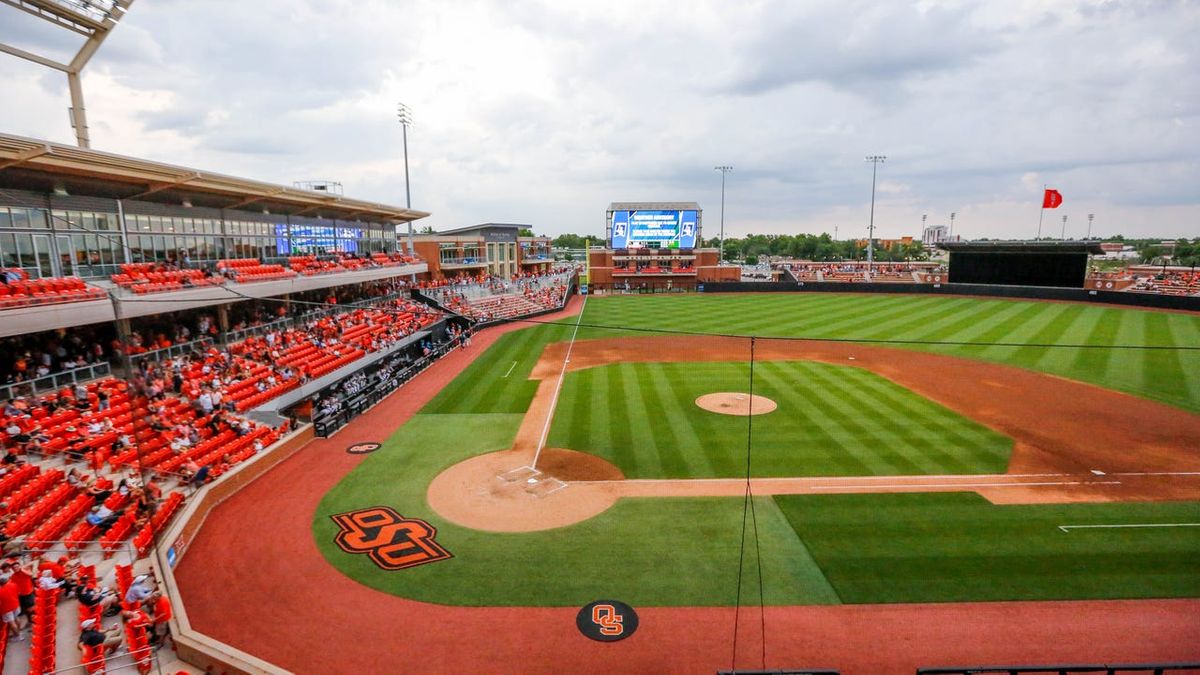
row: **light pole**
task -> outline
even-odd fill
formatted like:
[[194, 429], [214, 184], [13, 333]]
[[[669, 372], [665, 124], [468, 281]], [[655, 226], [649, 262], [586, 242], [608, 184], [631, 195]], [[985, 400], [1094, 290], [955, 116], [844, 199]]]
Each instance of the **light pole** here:
[[1060, 240], [1065, 240], [1065, 229], [1068, 217], [1064, 214], [1062, 217], [1062, 229], [1060, 235]]
[[953, 231], [954, 221], [956, 217], [956, 212], [951, 212], [949, 219], [949, 229], [948, 236], [952, 242], [953, 240]]
[[870, 214], [868, 238], [868, 248], [867, 253], [868, 269], [869, 271], [873, 263], [873, 220], [875, 200], [876, 176], [878, 164], [886, 161], [886, 156], [880, 155], [866, 156], [866, 161], [873, 163], [872, 176], [872, 185]]
[[725, 186], [726, 174], [734, 169], [732, 166], [724, 165], [714, 167], [714, 170], [718, 171], [722, 174], [721, 185], [721, 199], [720, 222], [719, 264], [724, 265], [723, 249], [724, 239], [724, 222], [725, 200]]
[[1093, 212], [1088, 215], [1088, 224], [1086, 240], [1090, 240], [1091, 236], [1092, 225], [1095, 215]]
[[[411, 210], [411, 197], [409, 175], [407, 144], [407, 129], [412, 123], [412, 116], [411, 109], [403, 103], [398, 103], [397, 114], [398, 120], [402, 126], [406, 197], [406, 209]], [[415, 255], [415, 251], [413, 239], [413, 229], [412, 220], [408, 220], [408, 243], [410, 255]]]

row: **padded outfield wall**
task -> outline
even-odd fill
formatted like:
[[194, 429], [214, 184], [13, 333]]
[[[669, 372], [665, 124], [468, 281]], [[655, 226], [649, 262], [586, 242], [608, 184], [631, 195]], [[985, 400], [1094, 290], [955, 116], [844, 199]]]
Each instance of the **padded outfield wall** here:
[[1200, 297], [1160, 295], [1075, 288], [1032, 287], [950, 283], [934, 284], [818, 282], [802, 282], [708, 283], [698, 285], [697, 291], [708, 293], [767, 292], [819, 292], [953, 295], [1070, 301], [1119, 305], [1147, 308], [1200, 311]]

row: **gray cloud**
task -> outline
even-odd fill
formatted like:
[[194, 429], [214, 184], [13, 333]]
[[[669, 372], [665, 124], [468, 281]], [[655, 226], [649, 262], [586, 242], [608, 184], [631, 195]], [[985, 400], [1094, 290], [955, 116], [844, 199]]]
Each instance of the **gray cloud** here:
[[[1186, 2], [1066, 0], [1051, 4], [935, 2], [693, 2], [686, 9], [665, 0], [563, 3], [550, 0], [370, 2], [166, 0], [136, 5], [97, 56], [85, 79], [95, 144], [105, 149], [277, 182], [316, 178], [341, 179], [352, 196], [401, 204], [404, 178], [395, 101], [412, 104], [417, 120], [409, 135], [414, 205], [435, 213], [428, 223], [441, 228], [488, 220], [535, 223], [542, 232], [598, 232], [609, 200], [680, 199], [700, 201], [715, 224], [720, 182], [714, 164], [734, 164], [729, 180], [728, 231], [855, 231], [866, 223], [871, 175], [863, 155], [884, 153], [876, 221], [885, 236], [916, 233], [921, 213], [961, 213], [977, 236], [1022, 235], [1042, 182], [1062, 189], [1074, 218], [1092, 211], [1117, 231], [1175, 236], [1200, 233], [1200, 53], [1200, 6]], [[0, 74], [23, 103], [0, 110], [0, 129], [65, 141], [65, 81], [3, 59]], [[43, 30], [20, 32], [25, 43], [63, 50], [64, 39]]]

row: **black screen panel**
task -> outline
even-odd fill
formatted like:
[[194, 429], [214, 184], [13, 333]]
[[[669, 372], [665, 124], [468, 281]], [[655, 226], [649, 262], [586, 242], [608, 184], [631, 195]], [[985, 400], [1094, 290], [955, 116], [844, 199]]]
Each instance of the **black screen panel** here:
[[959, 283], [1081, 288], [1084, 282], [1088, 257], [1086, 253], [1014, 252], [994, 251], [982, 252], [950, 251], [949, 277], [950, 283]]

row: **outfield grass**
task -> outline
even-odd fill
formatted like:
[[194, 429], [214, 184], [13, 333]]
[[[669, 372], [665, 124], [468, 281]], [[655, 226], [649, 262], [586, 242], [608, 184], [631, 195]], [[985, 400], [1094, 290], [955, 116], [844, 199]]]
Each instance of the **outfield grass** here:
[[[1019, 345], [1171, 346], [1200, 345], [1200, 315], [1158, 312], [1082, 304], [931, 296], [804, 293], [619, 296], [589, 298], [584, 323], [606, 326], [784, 337], [1013, 343]], [[900, 348], [925, 349], [956, 356], [988, 360], [1041, 371], [1103, 386], [1200, 412], [1200, 350], [1191, 352], [1030, 346], [941, 346], [895, 345]], [[580, 338], [615, 336], [628, 332], [593, 328], [580, 332]]]
[[[768, 361], [755, 364], [753, 392], [779, 404], [773, 413], [753, 417], [752, 467], [755, 476], [894, 475], [1004, 473], [1013, 441], [864, 369], [805, 361]], [[721, 362], [620, 363], [571, 372], [565, 379], [548, 441], [549, 445], [592, 453], [613, 462], [628, 478], [700, 478], [745, 476], [748, 418], [709, 413], [695, 405], [695, 398], [712, 392], [749, 392], [749, 364]]]
[[844, 603], [1188, 597], [1200, 596], [1200, 527], [1058, 529], [1059, 525], [1103, 524], [1200, 523], [1200, 502], [1039, 505], [993, 505], [976, 493], [963, 493], [776, 496], [776, 501]]

